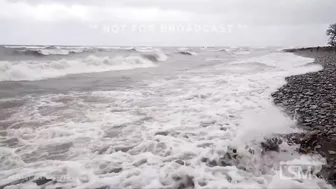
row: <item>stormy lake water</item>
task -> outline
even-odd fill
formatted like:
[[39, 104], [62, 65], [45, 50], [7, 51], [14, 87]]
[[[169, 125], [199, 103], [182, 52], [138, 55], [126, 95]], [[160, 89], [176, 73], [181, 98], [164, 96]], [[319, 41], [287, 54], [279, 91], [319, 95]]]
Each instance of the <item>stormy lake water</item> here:
[[[148, 48], [38, 47], [2, 47], [0, 66], [0, 188], [84, 188], [224, 188], [307, 188], [328, 187], [324, 181], [317, 178], [304, 180], [282, 179], [281, 174], [281, 163], [304, 163], [321, 165], [325, 162], [320, 156], [301, 155], [293, 150], [297, 147], [282, 143], [279, 152], [263, 152], [259, 144], [267, 138], [300, 131], [292, 120], [273, 104], [271, 94], [284, 84], [287, 76], [321, 70], [319, 65], [307, 65], [315, 60], [279, 51], [273, 48]], [[49, 180], [38, 187], [37, 180], [43, 177]]]

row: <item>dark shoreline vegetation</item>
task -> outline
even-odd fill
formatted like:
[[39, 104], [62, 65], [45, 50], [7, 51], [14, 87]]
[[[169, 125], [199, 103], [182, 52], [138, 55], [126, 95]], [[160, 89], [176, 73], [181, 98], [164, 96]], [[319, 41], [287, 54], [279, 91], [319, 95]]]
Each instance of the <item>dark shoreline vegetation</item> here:
[[317, 175], [325, 179], [334, 186], [336, 186], [336, 112], [336, 47], [309, 47], [311, 48], [291, 49], [287, 49], [283, 52], [288, 52], [305, 57], [315, 58], [315, 62], [312, 64], [319, 64], [323, 66], [323, 70], [317, 72], [300, 75], [292, 76], [286, 78], [287, 84], [283, 86], [274, 93], [272, 95], [275, 104], [283, 109], [289, 116], [297, 118], [298, 124], [301, 127], [306, 131], [304, 134], [294, 134], [287, 137], [289, 141], [293, 141], [301, 146], [300, 147], [299, 152], [305, 154], [317, 153], [321, 155], [327, 160], [327, 164], [322, 169], [322, 171]]
[[306, 54], [304, 55], [301, 53], [316, 52], [314, 53], [319, 52], [331, 52], [331, 53], [336, 51], [336, 47], [328, 46], [325, 46], [321, 47], [310, 47], [302, 48], [286, 49], [282, 50], [285, 52], [298, 53], [298, 55], [301, 55], [313, 58], [314, 58], [316, 57], [312, 57]]

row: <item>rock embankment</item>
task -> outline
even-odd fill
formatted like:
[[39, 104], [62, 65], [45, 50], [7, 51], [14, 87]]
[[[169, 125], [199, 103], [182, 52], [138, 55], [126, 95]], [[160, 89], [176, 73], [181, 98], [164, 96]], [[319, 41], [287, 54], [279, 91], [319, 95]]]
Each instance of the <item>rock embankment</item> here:
[[272, 94], [275, 104], [281, 107], [291, 116], [297, 119], [299, 125], [308, 131], [305, 135], [299, 139], [300, 148], [300, 152], [305, 153], [318, 153], [327, 159], [327, 165], [324, 166], [321, 175], [332, 184], [336, 186], [336, 49], [328, 48], [309, 48], [305, 49], [286, 50], [288, 52], [293, 52], [298, 55], [308, 57], [315, 58], [315, 64], [321, 64], [325, 68], [321, 71], [302, 75], [293, 76], [286, 78], [287, 84], [282, 87], [276, 92]]

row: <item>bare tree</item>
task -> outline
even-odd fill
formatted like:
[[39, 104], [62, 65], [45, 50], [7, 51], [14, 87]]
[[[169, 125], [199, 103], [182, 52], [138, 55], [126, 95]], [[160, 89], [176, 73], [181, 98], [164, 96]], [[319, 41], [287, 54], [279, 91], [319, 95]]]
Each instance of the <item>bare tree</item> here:
[[328, 44], [334, 47], [336, 47], [336, 22], [335, 24], [331, 24], [327, 30], [326, 33], [329, 37], [329, 41]]

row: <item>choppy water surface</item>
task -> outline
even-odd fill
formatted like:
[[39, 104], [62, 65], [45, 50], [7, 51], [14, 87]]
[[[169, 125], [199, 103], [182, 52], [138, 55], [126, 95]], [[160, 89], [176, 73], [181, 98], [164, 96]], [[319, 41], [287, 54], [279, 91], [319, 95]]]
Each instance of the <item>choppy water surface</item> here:
[[[294, 121], [285, 116], [272, 102], [270, 94], [285, 83], [284, 77], [320, 70], [319, 66], [304, 66], [314, 60], [265, 48], [139, 48], [17, 47], [3, 47], [0, 68], [0, 188], [72, 188], [258, 188], [328, 188], [324, 181], [316, 178], [302, 180], [282, 179], [281, 174], [280, 163], [324, 164], [320, 157], [299, 155], [295, 151], [295, 147], [282, 143], [279, 152], [263, 152], [260, 146], [260, 142], [277, 135], [298, 132]], [[42, 184], [37, 182], [39, 176], [53, 180]]]

